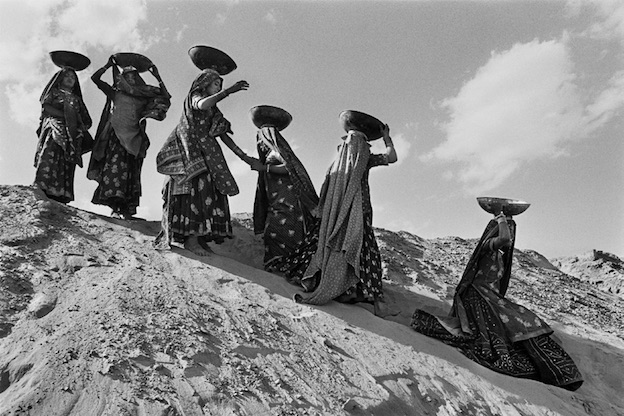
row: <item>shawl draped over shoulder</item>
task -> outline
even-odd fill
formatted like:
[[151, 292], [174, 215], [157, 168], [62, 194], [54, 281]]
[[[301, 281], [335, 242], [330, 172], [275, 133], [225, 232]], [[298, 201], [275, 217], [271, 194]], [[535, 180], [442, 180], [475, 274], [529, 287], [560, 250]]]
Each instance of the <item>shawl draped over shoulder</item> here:
[[220, 145], [215, 138], [227, 133], [231, 133], [230, 123], [216, 106], [203, 110], [193, 108], [193, 95], [204, 94], [204, 89], [220, 76], [215, 70], [205, 69], [195, 79], [185, 100], [183, 113], [177, 126], [170, 134], [157, 156], [156, 160], [158, 173], [173, 177], [178, 185], [186, 183], [202, 173], [209, 172], [216, 187], [222, 194], [232, 196], [239, 193], [238, 187], [228, 167]]
[[[452, 333], [458, 334], [460, 331], [466, 334], [471, 334], [470, 326], [462, 298], [467, 288], [474, 283], [477, 274], [480, 260], [486, 248], [488, 241], [498, 235], [498, 225], [495, 220], [491, 220], [486, 227], [464, 270], [462, 277], [455, 291], [452, 308], [449, 313], [448, 317], [437, 317], [441, 324]], [[515, 238], [513, 238], [510, 246], [503, 256], [503, 273], [501, 278], [498, 283], [500, 295], [504, 297], [508, 289], [511, 273]], [[513, 228], [515, 236], [515, 222], [512, 220], [508, 220], [509, 226]]]
[[[266, 144], [271, 150], [279, 154], [284, 161], [286, 169], [293, 185], [295, 191], [304, 211], [310, 213], [318, 207], [319, 199], [312, 182], [304, 166], [292, 150], [288, 143], [274, 126], [266, 126], [257, 131], [257, 142], [259, 147], [261, 142]], [[266, 186], [265, 182], [266, 178], [262, 171], [258, 176], [258, 181], [254, 204], [254, 212], [253, 216], [254, 224], [254, 232], [257, 234], [263, 233], [265, 228], [268, 211], [268, 199], [265, 190]], [[265, 162], [261, 156], [261, 163]]]
[[[112, 66], [115, 87], [106, 94], [107, 98], [96, 133], [88, 175], [91, 180], [97, 178], [101, 163], [104, 159], [110, 136], [110, 129], [113, 129], [121, 144], [128, 153], [139, 158], [144, 158], [150, 143], [145, 131], [146, 120], [150, 118], [160, 121], [164, 120], [171, 104], [170, 95], [158, 87], [147, 85], [140, 75], [136, 77], [137, 85], [130, 85], [119, 71], [116, 66]], [[135, 108], [139, 108], [140, 112], [136, 114]], [[115, 99], [115, 108], [111, 110]], [[115, 94], [120, 94], [116, 99]]]
[[[63, 68], [53, 76], [44, 89], [40, 97], [42, 108], [39, 127], [36, 132], [39, 137], [39, 149], [43, 146], [42, 132], [50, 128], [52, 132], [52, 139], [63, 149], [66, 159], [73, 162], [82, 168], [82, 154], [89, 152], [93, 140], [88, 131], [92, 124], [92, 120], [84, 103], [80, 85], [75, 71], [70, 68]], [[64, 116], [62, 121], [46, 113], [43, 104], [51, 104], [55, 101], [62, 103]], [[73, 74], [76, 81], [71, 92], [64, 92], [60, 88], [61, 81], [66, 74]], [[39, 151], [35, 157], [35, 167], [38, 163]]]
[[320, 282], [314, 292], [296, 296], [297, 302], [316, 304], [323, 304], [337, 297], [358, 281], [360, 274], [360, 257], [363, 240], [363, 210], [361, 181], [366, 171], [370, 154], [370, 146], [366, 141], [366, 137], [363, 133], [352, 130], [348, 134], [339, 148], [337, 157], [329, 169], [321, 190], [320, 203], [322, 210], [318, 246], [317, 250], [304, 274], [304, 278], [314, 276], [317, 272], [321, 272]]

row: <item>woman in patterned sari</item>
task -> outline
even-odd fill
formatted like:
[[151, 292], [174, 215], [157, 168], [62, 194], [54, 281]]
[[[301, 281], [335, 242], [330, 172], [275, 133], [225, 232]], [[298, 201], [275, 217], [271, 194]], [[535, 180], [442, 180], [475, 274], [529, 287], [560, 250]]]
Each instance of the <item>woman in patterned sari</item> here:
[[74, 200], [74, 178], [76, 165], [82, 167], [82, 154], [89, 150], [92, 139], [88, 131], [91, 126], [92, 121], [83, 100], [81, 90], [76, 73], [72, 68], [63, 68], [54, 75], [44, 90], [40, 98], [42, 109], [39, 128], [36, 130], [39, 138], [34, 164], [36, 171], [34, 184], [38, 186], [49, 198], [63, 203], [67, 203]]
[[258, 160], [247, 155], [234, 143], [228, 133], [232, 133], [230, 125], [216, 105], [220, 101], [232, 93], [248, 89], [249, 84], [245, 81], [240, 81], [222, 91], [222, 79], [219, 73], [212, 69], [204, 69], [195, 79], [185, 100], [183, 113], [177, 126], [172, 132], [157, 155], [157, 172], [170, 176], [163, 190], [164, 205], [162, 230], [155, 242], [157, 247], [162, 243], [168, 246], [171, 240], [182, 243], [186, 249], [200, 256], [207, 256], [212, 251], [207, 243], [211, 241], [220, 244], [227, 238], [232, 238], [232, 229], [228, 198], [239, 193], [238, 187], [228, 167], [217, 138], [221, 139], [238, 157], [257, 170], [260, 169]]
[[[327, 173], [320, 195], [321, 218], [316, 249], [301, 279], [301, 284], [308, 293], [295, 295], [295, 301], [310, 304], [324, 304], [334, 299], [341, 302], [373, 304], [375, 314], [382, 317], [392, 314], [383, 300], [381, 259], [379, 250], [372, 226], [372, 211], [368, 179], [370, 169], [377, 166], [384, 166], [397, 161], [397, 156], [389, 132], [389, 128], [386, 124], [383, 128], [383, 138], [386, 145], [386, 152], [381, 154], [371, 154], [366, 134], [357, 130], [349, 130], [338, 150], [338, 155]], [[293, 262], [293, 270], [301, 269], [301, 262]], [[300, 258], [304, 263], [310, 258], [303, 252]], [[312, 248], [311, 240], [302, 246]]]
[[[149, 70], [159, 82], [159, 87], [147, 85], [134, 67], [124, 67], [120, 74], [112, 55], [105, 66], [96, 71], [91, 78], [107, 98], [95, 138], [95, 143], [88, 169], [87, 177], [98, 182], [98, 186], [93, 195], [92, 203], [109, 206], [112, 210], [112, 216], [116, 218], [134, 219], [141, 194], [141, 172], [143, 161], [150, 143], [146, 131], [146, 118], [152, 118], [160, 121], [164, 119], [170, 104], [170, 97], [155, 65], [151, 66]], [[114, 87], [101, 80], [103, 73], [112, 66], [113, 71]]]
[[318, 215], [318, 197], [307, 171], [276, 127], [271, 125], [263, 125], [257, 132], [257, 148], [262, 169], [259, 173], [253, 212], [254, 230], [256, 234], [263, 234], [265, 248], [264, 267], [266, 271], [278, 271], [284, 264], [287, 258], [301, 243]]
[[554, 332], [544, 321], [531, 311], [505, 298], [510, 279], [516, 228], [515, 222], [501, 213], [490, 221], [470, 259], [455, 293], [453, 306], [448, 317], [433, 316], [421, 310], [416, 310], [413, 316], [411, 326], [417, 331], [458, 348], [466, 356], [476, 362], [495, 371], [512, 376], [533, 379], [570, 390], [577, 390], [583, 382], [581, 374], [572, 359], [550, 336]]

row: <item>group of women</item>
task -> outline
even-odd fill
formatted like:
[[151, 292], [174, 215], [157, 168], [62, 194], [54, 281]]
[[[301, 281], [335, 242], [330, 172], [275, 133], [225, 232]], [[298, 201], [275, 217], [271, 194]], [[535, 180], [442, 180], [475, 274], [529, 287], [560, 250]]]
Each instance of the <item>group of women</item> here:
[[[347, 134], [341, 139], [336, 157], [327, 172], [318, 195], [304, 166], [281, 133], [292, 119], [285, 110], [262, 105], [251, 110], [252, 120], [258, 129], [256, 137], [257, 157], [248, 156], [232, 141], [230, 124], [216, 105], [230, 95], [250, 88], [245, 80], [223, 89], [223, 77], [237, 67], [227, 54], [210, 47], [194, 47], [188, 52], [199, 71], [186, 96], [180, 120], [156, 156], [157, 170], [168, 177], [163, 190], [163, 227], [155, 242], [157, 247], [168, 247], [173, 240], [198, 256], [208, 256], [212, 252], [209, 243], [221, 243], [227, 238], [233, 238], [228, 198], [240, 192], [217, 139], [259, 174], [253, 210], [254, 232], [263, 236], [265, 270], [280, 274], [302, 290], [293, 297], [298, 302], [318, 305], [333, 301], [370, 304], [375, 314], [382, 317], [398, 313], [389, 309], [383, 297], [381, 256], [372, 226], [373, 216], [368, 179], [370, 169], [398, 161], [389, 127], [370, 115], [348, 110], [339, 116]], [[141, 195], [140, 172], [149, 142], [145, 130], [145, 118], [164, 119], [170, 104], [170, 96], [154, 64], [139, 60], [139, 67], [119, 64], [119, 53], [93, 74], [92, 79], [108, 98], [94, 140], [88, 135], [92, 121], [84, 104], [74, 68], [64, 66], [47, 85], [41, 97], [42, 111], [37, 152], [35, 182], [49, 198], [65, 203], [73, 200], [73, 177], [84, 153], [92, 150], [87, 177], [99, 182], [92, 202], [111, 206], [114, 216], [132, 219]], [[579, 388], [583, 381], [579, 370], [564, 349], [551, 337], [552, 329], [535, 314], [505, 297], [510, 278], [516, 227], [514, 220], [500, 208], [486, 228], [469, 261], [455, 293], [450, 315], [441, 318], [417, 309], [410, 325], [417, 331], [458, 348], [467, 357], [491, 369], [512, 376], [530, 378], [571, 390]], [[383, 139], [386, 149], [382, 154], [371, 154], [369, 141]], [[147, 85], [139, 74], [148, 69], [159, 82], [159, 87]], [[101, 75], [112, 67], [113, 86], [101, 81]]]
[[[37, 131], [39, 139], [35, 159], [35, 184], [50, 198], [63, 203], [74, 201], [74, 178], [76, 165], [82, 167], [82, 155], [91, 151], [87, 177], [99, 183], [91, 202], [111, 207], [113, 217], [129, 219], [134, 218], [141, 194], [140, 178], [143, 161], [150, 143], [146, 133], [146, 118], [163, 120], [170, 105], [170, 97], [156, 67], [146, 58], [137, 62], [143, 64], [159, 82], [159, 87], [147, 85], [141, 76], [137, 67], [130, 65], [118, 65], [114, 55], [110, 57], [107, 63], [92, 75], [92, 80], [107, 97], [94, 140], [88, 131], [93, 122], [84, 103], [76, 72], [88, 66], [90, 62], [84, 55], [63, 51], [51, 52], [53, 59], [61, 68], [52, 78], [42, 93], [40, 100], [42, 106], [39, 127]], [[101, 77], [108, 68], [112, 68], [113, 85], [103, 82]], [[124, 55], [116, 55], [123, 60], [128, 58]]]

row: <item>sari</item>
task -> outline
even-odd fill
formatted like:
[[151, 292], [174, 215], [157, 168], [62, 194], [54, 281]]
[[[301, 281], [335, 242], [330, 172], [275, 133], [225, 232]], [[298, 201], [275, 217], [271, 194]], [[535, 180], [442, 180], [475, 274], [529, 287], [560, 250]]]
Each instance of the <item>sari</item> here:
[[[57, 72], [48, 83], [40, 97], [42, 108], [39, 126], [37, 130], [38, 142], [34, 163], [36, 170], [34, 183], [50, 198], [63, 203], [67, 203], [74, 200], [74, 178], [76, 165], [82, 167], [82, 155], [91, 150], [92, 140], [88, 130], [91, 126], [92, 121], [83, 100], [80, 86], [75, 71], [70, 68], [64, 68]], [[59, 86], [66, 74], [73, 74], [76, 80], [72, 91], [66, 91]], [[45, 110], [44, 105], [48, 105], [63, 112], [63, 117], [51, 115]]]
[[130, 85], [114, 65], [113, 76], [115, 83], [113, 87], [98, 79], [92, 79], [106, 95], [106, 101], [97, 130], [94, 147], [90, 160], [87, 177], [98, 182], [98, 186], [93, 195], [92, 203], [111, 207], [113, 211], [128, 216], [136, 214], [141, 194], [141, 172], [143, 161], [150, 143], [146, 131], [146, 119], [164, 120], [170, 105], [170, 95], [157, 87], [147, 85], [137, 73], [135, 85]]
[[[513, 242], [507, 250], [493, 249], [492, 240], [498, 236], [498, 223], [492, 219], [486, 228], [466, 267], [455, 293], [452, 308], [448, 317], [435, 316], [421, 310], [415, 310], [411, 324], [412, 328], [425, 335], [439, 339], [449, 345], [456, 347], [470, 359], [494, 371], [516, 377], [532, 379], [570, 390], [577, 390], [584, 381], [577, 367], [566, 351], [549, 336], [554, 332], [543, 320], [530, 310], [505, 298], [510, 279], [513, 254]], [[515, 222], [509, 220], [510, 227], [515, 237]]]
[[216, 106], [204, 110], [198, 109], [197, 102], [207, 96], [206, 88], [220, 76], [215, 70], [205, 69], [195, 79], [185, 100], [183, 113], [178, 124], [168, 137], [156, 158], [157, 169], [159, 173], [169, 176], [163, 188], [163, 206], [162, 229], [155, 241], [156, 247], [169, 246], [170, 241], [184, 242], [185, 238], [191, 236], [201, 237], [206, 241], [223, 242], [225, 238], [232, 238], [232, 228], [228, 198], [239, 193], [238, 185], [229, 169], [217, 138], [223, 134], [231, 133], [230, 123]]
[[[295, 295], [295, 300], [301, 303], [324, 304], [334, 299], [344, 302], [372, 302], [383, 297], [382, 284], [381, 257], [372, 226], [372, 210], [368, 180], [369, 169], [375, 166], [388, 164], [387, 157], [383, 155], [371, 155], [370, 148], [363, 133], [352, 130], [348, 134], [339, 148], [337, 157], [327, 172], [320, 196], [321, 220], [317, 230], [318, 237], [313, 236], [305, 240], [301, 251], [294, 254], [304, 254], [303, 258], [293, 260], [295, 270], [301, 270], [301, 263], [308, 264], [299, 282], [308, 293]], [[310, 253], [315, 239], [317, 242], [314, 253], [311, 257], [305, 257], [305, 253]]]
[[302, 243], [314, 220], [313, 212], [316, 213], [319, 200], [311, 180], [305, 168], [278, 130], [272, 126], [264, 126], [257, 133], [257, 148], [260, 161], [267, 165], [284, 165], [287, 171], [286, 175], [268, 172], [259, 172], [254, 204], [253, 218], [254, 230], [255, 234], [263, 234], [265, 248], [264, 267], [268, 271], [279, 270], [287, 257]]

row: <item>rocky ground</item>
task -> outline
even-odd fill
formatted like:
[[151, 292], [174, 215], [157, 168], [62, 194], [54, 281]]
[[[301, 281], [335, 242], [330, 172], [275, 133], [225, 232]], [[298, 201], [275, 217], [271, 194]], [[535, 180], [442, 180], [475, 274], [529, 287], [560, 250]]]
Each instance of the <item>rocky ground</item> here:
[[29, 186], [0, 186], [0, 415], [170, 415], [624, 415], [624, 318], [624, 300], [613, 290], [604, 289], [589, 272], [584, 276], [531, 250], [517, 250], [509, 297], [537, 312], [555, 328], [557, 337], [579, 366], [587, 381], [579, 391], [570, 392], [537, 382], [506, 377], [478, 366], [450, 347], [412, 331], [407, 324], [415, 307], [446, 314], [455, 285], [476, 241], [450, 237], [426, 240], [408, 233], [376, 230], [384, 262], [385, 285], [388, 301], [402, 313], [388, 321], [376, 317], [362, 307], [332, 303], [318, 308], [296, 304], [290, 299], [297, 289], [280, 277], [261, 271], [262, 244], [251, 232], [249, 216], [239, 215], [235, 223], [235, 239], [215, 248], [216, 255], [201, 259], [177, 247], [164, 251], [155, 250], [151, 243], [159, 228], [158, 222], [114, 220], [53, 202]]
[[624, 297], [624, 261], [615, 255], [597, 250], [592, 251], [578, 256], [562, 257], [553, 259], [552, 264], [565, 273], [592, 284], [604, 291]]

